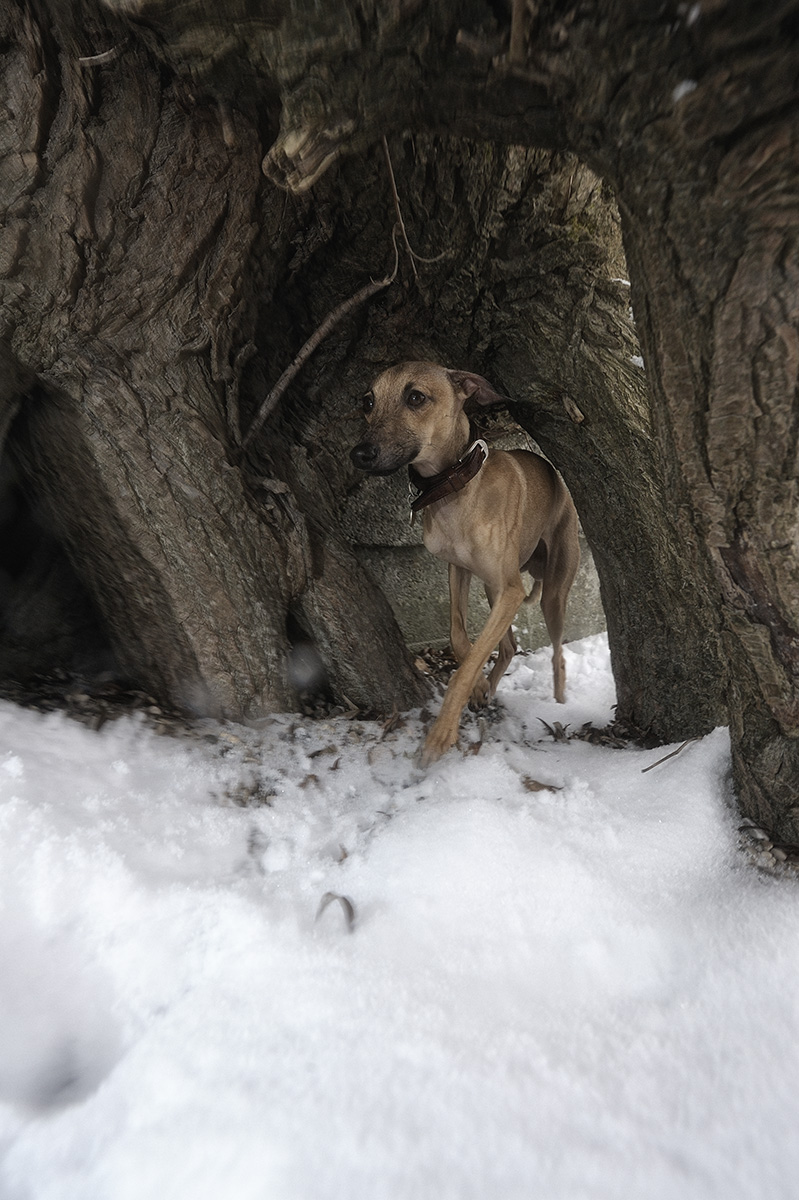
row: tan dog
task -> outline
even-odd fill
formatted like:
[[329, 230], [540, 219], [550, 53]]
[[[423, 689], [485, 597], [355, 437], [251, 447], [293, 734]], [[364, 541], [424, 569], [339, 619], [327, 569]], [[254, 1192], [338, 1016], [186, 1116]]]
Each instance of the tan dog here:
[[[406, 465], [420, 493], [411, 508], [424, 508], [423, 540], [428, 550], [449, 564], [451, 646], [459, 665], [450, 682], [439, 714], [426, 739], [422, 754], [423, 766], [433, 762], [456, 743], [461, 712], [468, 700], [480, 705], [491, 698], [516, 649], [511, 623], [524, 599], [539, 599], [552, 645], [555, 700], [565, 700], [565, 665], [562, 651], [565, 605], [579, 562], [576, 511], [567, 489], [554, 468], [540, 456], [523, 450], [489, 452], [483, 441], [469, 446], [469, 421], [462, 408], [469, 397], [485, 405], [503, 401], [482, 376], [449, 370], [430, 362], [404, 362], [380, 374], [364, 398], [363, 407], [369, 426], [367, 437], [350, 452], [356, 467], [374, 474], [388, 474]], [[492, 610], [482, 631], [472, 645], [466, 633], [467, 600], [472, 573], [483, 581]], [[519, 571], [527, 570], [537, 582], [528, 598]], [[497, 646], [499, 655], [487, 680], [483, 674], [483, 666]]]

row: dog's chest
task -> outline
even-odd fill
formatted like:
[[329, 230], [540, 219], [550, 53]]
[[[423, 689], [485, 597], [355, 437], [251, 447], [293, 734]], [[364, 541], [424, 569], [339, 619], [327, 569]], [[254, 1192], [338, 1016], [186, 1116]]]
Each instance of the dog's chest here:
[[455, 506], [441, 505], [435, 514], [425, 513], [423, 532], [423, 539], [425, 547], [429, 552], [449, 563], [469, 569], [473, 567], [473, 543], [464, 524], [452, 510]]

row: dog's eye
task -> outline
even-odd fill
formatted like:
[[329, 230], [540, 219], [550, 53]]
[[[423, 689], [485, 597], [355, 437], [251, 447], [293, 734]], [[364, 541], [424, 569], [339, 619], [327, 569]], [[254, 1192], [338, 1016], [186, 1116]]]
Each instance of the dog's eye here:
[[375, 403], [373, 394], [370, 392], [363, 397], [361, 402], [363, 411], [365, 415], [369, 415], [372, 411]]
[[409, 394], [406, 401], [407, 406], [413, 409], [418, 409], [426, 403], [427, 397], [421, 392], [417, 390], [413, 390]]

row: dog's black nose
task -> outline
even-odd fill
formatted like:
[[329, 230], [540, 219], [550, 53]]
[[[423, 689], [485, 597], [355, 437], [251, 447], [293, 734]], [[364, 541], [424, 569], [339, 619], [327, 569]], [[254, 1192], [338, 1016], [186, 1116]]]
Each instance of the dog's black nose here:
[[362, 442], [353, 448], [350, 456], [355, 466], [361, 470], [368, 471], [372, 469], [376, 464], [379, 452], [377, 447], [374, 443], [368, 442]]

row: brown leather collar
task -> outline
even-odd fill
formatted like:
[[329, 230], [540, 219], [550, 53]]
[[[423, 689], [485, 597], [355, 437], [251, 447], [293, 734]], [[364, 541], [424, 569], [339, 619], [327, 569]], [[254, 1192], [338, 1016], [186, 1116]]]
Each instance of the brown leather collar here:
[[410, 501], [411, 515], [415, 516], [417, 512], [435, 502], [463, 489], [477, 474], [488, 457], [488, 446], [481, 438], [472, 443], [464, 454], [455, 464], [432, 477], [423, 477], [412, 467], [408, 468], [410, 482], [419, 494]]

